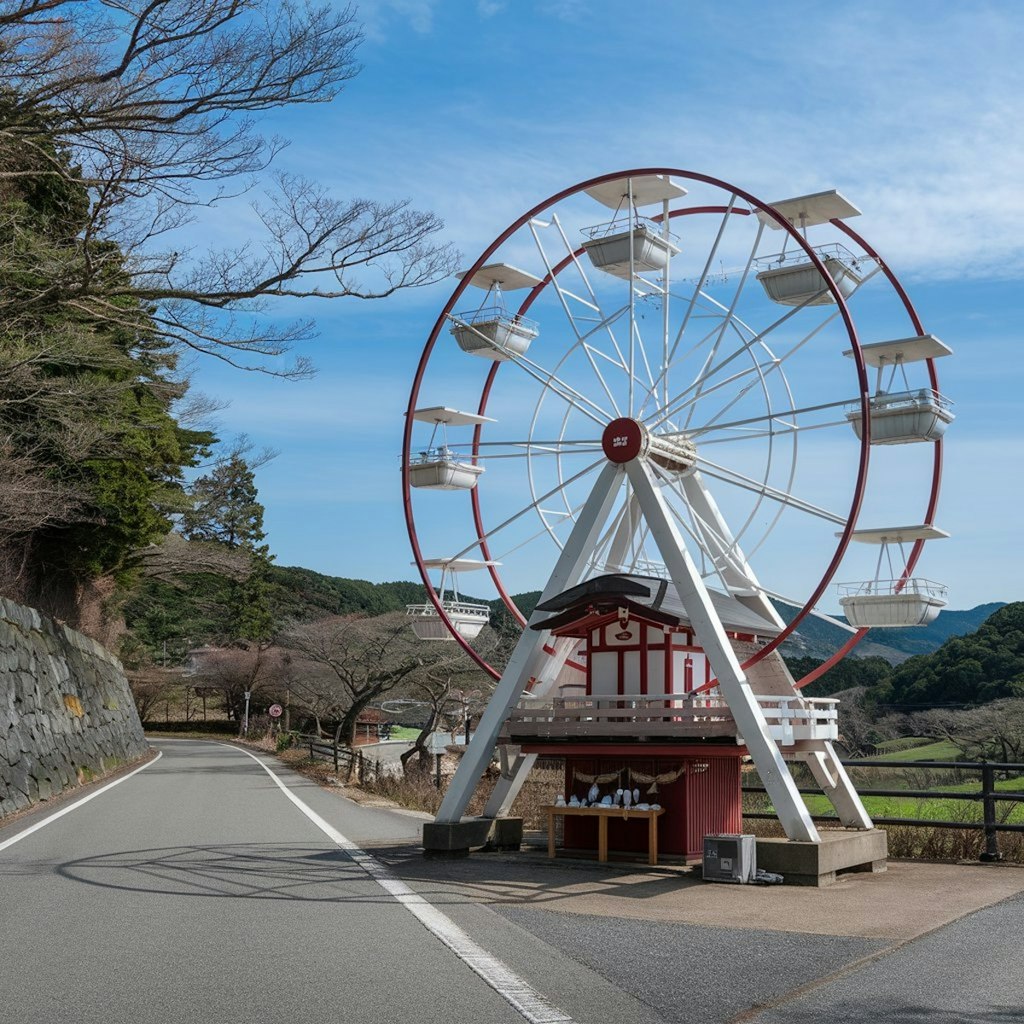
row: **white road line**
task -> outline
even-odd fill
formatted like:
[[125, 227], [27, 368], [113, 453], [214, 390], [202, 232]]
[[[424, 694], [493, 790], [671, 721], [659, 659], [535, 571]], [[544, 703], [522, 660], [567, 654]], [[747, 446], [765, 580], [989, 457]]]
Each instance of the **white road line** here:
[[293, 804], [375, 881], [408, 910], [436, 937], [531, 1024], [576, 1024], [570, 1016], [555, 1006], [500, 960], [487, 952], [470, 938], [457, 924], [402, 881], [394, 877], [382, 863], [348, 839], [297, 797], [259, 757], [240, 747], [224, 744], [245, 754], [262, 767]]
[[152, 765], [162, 756], [162, 752], [158, 752], [154, 758], [138, 768], [98, 789], [86, 796], [65, 807], [10, 838], [0, 843], [0, 853], [4, 850], [41, 829], [47, 825], [76, 809], [117, 785], [127, 780]]

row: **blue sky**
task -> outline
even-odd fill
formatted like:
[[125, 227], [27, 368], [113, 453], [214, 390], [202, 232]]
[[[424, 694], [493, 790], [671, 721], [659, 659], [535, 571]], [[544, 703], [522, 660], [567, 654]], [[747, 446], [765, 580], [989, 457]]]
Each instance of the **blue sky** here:
[[[1023, 597], [1018, 548], [1024, 441], [1020, 424], [1024, 373], [1019, 352], [1024, 270], [1024, 134], [1022, 128], [1024, 17], [1015, 3], [871, 3], [838, 6], [795, 2], [721, 4], [498, 0], [367, 0], [359, 9], [366, 36], [358, 55], [365, 68], [333, 104], [281, 114], [265, 126], [292, 139], [278, 166], [318, 178], [340, 196], [403, 198], [439, 214], [468, 265], [505, 226], [547, 195], [590, 176], [636, 166], [678, 167], [721, 177], [767, 201], [837, 187], [864, 211], [853, 225], [884, 255], [911, 293], [927, 329], [955, 349], [939, 366], [942, 388], [955, 402], [938, 523], [954, 536], [928, 548], [919, 574], [949, 584], [952, 608]], [[401, 511], [398, 465], [404, 409], [419, 353], [454, 281], [379, 302], [320, 301], [290, 312], [315, 316], [321, 336], [305, 348], [320, 369], [315, 380], [292, 383], [245, 374], [205, 361], [197, 366], [196, 387], [231, 403], [217, 418], [223, 435], [242, 433], [282, 453], [258, 475], [270, 545], [279, 563], [377, 581], [415, 578]], [[542, 585], [546, 554], [510, 557], [507, 568], [513, 591]], [[779, 545], [755, 567], [766, 586], [784, 590], [796, 554]], [[901, 488], [918, 486], [919, 467], [904, 473], [893, 464], [877, 477], [898, 508]], [[244, 236], [248, 216], [244, 204], [222, 212], [217, 229]], [[482, 578], [467, 578], [466, 591], [491, 596]], [[445, 517], [435, 500], [423, 516]]]

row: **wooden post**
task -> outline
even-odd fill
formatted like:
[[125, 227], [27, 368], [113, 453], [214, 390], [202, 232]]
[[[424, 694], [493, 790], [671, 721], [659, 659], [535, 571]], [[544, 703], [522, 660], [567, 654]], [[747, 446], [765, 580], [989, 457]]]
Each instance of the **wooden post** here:
[[983, 862], [997, 862], [1003, 860], [1003, 855], [998, 848], [998, 834], [995, 827], [997, 823], [995, 800], [995, 772], [993, 766], [985, 762], [982, 767], [983, 818], [984, 822], [985, 850], [978, 859]]

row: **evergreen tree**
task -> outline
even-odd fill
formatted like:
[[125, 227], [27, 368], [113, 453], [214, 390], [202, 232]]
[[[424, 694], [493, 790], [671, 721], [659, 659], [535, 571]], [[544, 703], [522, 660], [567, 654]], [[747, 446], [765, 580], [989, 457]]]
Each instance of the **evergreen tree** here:
[[[123, 256], [112, 243], [98, 243], [86, 254], [79, 243], [90, 213], [88, 192], [76, 179], [66, 156], [55, 145], [27, 150], [0, 138], [0, 184], [0, 590], [75, 622], [80, 589], [97, 578], [127, 573], [133, 568], [135, 552], [169, 532], [172, 517], [185, 507], [182, 468], [193, 465], [214, 439], [210, 433], [185, 429], [174, 416], [174, 406], [187, 392], [187, 382], [177, 374], [177, 357], [169, 343], [152, 332], [147, 310], [135, 299], [121, 299], [101, 321], [68, 300], [67, 282], [81, 274], [86, 261], [98, 280], [115, 281], [129, 277]], [[64, 167], [66, 174], [53, 174], [53, 166]]]
[[254, 471], [239, 451], [233, 451], [227, 459], [218, 463], [211, 473], [196, 480], [190, 488], [191, 506], [182, 516], [181, 531], [186, 539], [219, 543], [233, 549], [244, 548], [256, 553], [265, 552], [263, 524], [264, 509], [258, 498]]
[[270, 606], [269, 570], [271, 559], [263, 528], [264, 509], [258, 498], [254, 469], [244, 457], [242, 448], [236, 448], [208, 474], [196, 480], [190, 489], [192, 505], [182, 516], [181, 531], [187, 540], [217, 543], [234, 550], [244, 550], [251, 556], [251, 571], [247, 579], [230, 583], [224, 623], [225, 639], [230, 642], [242, 641], [267, 642], [273, 634], [274, 624]]

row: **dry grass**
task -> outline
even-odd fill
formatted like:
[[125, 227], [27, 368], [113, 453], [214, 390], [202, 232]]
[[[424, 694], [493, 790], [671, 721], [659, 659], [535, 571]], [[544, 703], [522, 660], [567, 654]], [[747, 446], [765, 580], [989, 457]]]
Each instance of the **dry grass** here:
[[[951, 862], [977, 861], [986, 847], [981, 830], [951, 829], [923, 826], [883, 826], [888, 835], [889, 856], [893, 858]], [[355, 779], [345, 784], [412, 810], [436, 815], [445, 791], [436, 789], [433, 773], [413, 771], [407, 774], [369, 779], [360, 786]], [[564, 787], [564, 773], [559, 768], [535, 769], [525, 784], [512, 807], [511, 814], [523, 818], [525, 829], [546, 829], [546, 816], [543, 810]], [[276, 754], [287, 766], [324, 786], [333, 787], [341, 785], [345, 779], [336, 777], [329, 762], [311, 759], [301, 747], [277, 752], [270, 737], [245, 743], [254, 749]], [[1024, 834], [1004, 833], [999, 835], [999, 848], [1007, 862], [1024, 864]], [[480, 782], [467, 811], [470, 815], [481, 814], [498, 778], [498, 772], [491, 768]], [[784, 833], [778, 820], [746, 818], [743, 830], [760, 837], [783, 838]], [[768, 809], [767, 797], [761, 794], [745, 794], [746, 810]], [[443, 784], [447, 783], [457, 762], [457, 757], [445, 758]]]
[[[444, 789], [436, 789], [433, 773], [411, 771], [407, 775], [389, 776], [369, 779], [359, 787], [365, 791], [392, 801], [404, 807], [432, 814], [436, 814], [444, 795]], [[538, 769], [533, 772], [522, 788], [511, 809], [511, 815], [523, 818], [525, 829], [538, 829], [546, 826], [546, 817], [541, 809], [552, 803], [556, 794], [563, 789], [564, 772], [554, 769]], [[498, 772], [491, 768], [478, 785], [467, 811], [471, 815], [481, 814], [498, 780]], [[446, 764], [442, 782], [445, 787], [451, 776], [447, 771], [450, 766]]]
[[[888, 825], [879, 827], [887, 832], [889, 857], [900, 859], [954, 862], [978, 861], [985, 848], [985, 838], [982, 830], [941, 828], [930, 826], [906, 826]], [[999, 833], [998, 844], [1004, 860], [1011, 863], [1024, 864], [1024, 833]], [[764, 838], [783, 838], [785, 834], [780, 823], [776, 819], [748, 819], [744, 820], [744, 831]]]

